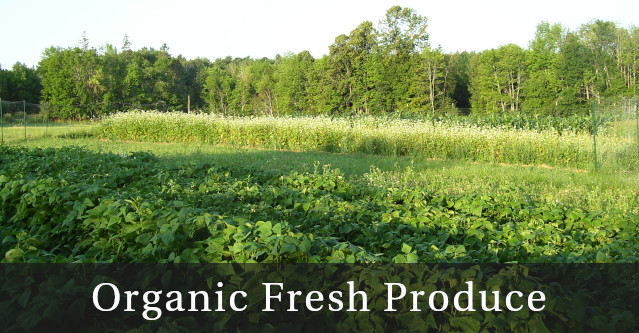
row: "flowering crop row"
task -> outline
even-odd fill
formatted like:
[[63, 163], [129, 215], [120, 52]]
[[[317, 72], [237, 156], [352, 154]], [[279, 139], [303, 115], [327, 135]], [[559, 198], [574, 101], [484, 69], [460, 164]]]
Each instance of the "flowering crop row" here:
[[[321, 151], [345, 153], [361, 153], [391, 156], [410, 156], [430, 158], [456, 159], [515, 164], [540, 164], [587, 169], [593, 165], [593, 147], [591, 135], [572, 132], [543, 131], [501, 127], [480, 127], [476, 125], [465, 125], [402, 119], [388, 119], [372, 117], [344, 118], [314, 117], [225, 117], [216, 115], [148, 112], [138, 112], [114, 114], [101, 122], [98, 130], [100, 137], [121, 140], [164, 142], [193, 142], [302, 151]], [[606, 150], [599, 153], [613, 155], [622, 149], [623, 143], [611, 137], [605, 139]]]

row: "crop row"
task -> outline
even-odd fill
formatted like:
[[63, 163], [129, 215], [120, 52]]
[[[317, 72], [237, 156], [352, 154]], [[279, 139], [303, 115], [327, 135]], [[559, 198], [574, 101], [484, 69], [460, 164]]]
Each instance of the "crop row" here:
[[[247, 118], [234, 118], [211, 115], [200, 115], [176, 113], [142, 112], [118, 113], [102, 121], [97, 130], [100, 137], [118, 140], [161, 142], [193, 142], [303, 151], [318, 151], [375, 154], [389, 156], [409, 156], [518, 164], [543, 164], [584, 169], [592, 168], [593, 162], [592, 136], [570, 132], [561, 134], [554, 131], [542, 131], [507, 128], [482, 127], [401, 119], [388, 120], [370, 117], [354, 118], [303, 117], [295, 118], [275, 118], [269, 117]], [[610, 138], [600, 139], [599, 155], [601, 160], [608, 158], [619, 160], [630, 159], [626, 143]]]
[[[481, 115], [480, 114], [462, 115], [448, 115], [444, 117], [440, 117], [428, 115], [421, 118], [425, 121], [438, 122], [461, 126], [472, 126], [502, 128], [506, 127], [508, 128], [541, 131], [555, 131], [560, 135], [566, 133], [593, 134], [593, 123], [592, 116], [576, 115], [561, 117], [546, 115], [533, 116], [525, 114], [515, 114], [505, 113], [503, 114]], [[597, 116], [598, 129], [601, 130], [613, 122], [619, 117], [609, 112]]]
[[79, 148], [32, 150], [2, 147], [1, 151], [0, 186], [1, 254], [4, 261], [21, 262], [368, 262], [636, 262], [639, 248], [635, 216], [623, 211], [597, 212], [544, 203], [494, 196], [432, 194], [413, 188], [384, 188], [358, 181], [347, 181], [340, 171], [322, 168], [310, 173], [271, 174], [256, 170], [226, 170], [203, 164], [168, 166], [149, 153], [122, 155], [90, 152]]

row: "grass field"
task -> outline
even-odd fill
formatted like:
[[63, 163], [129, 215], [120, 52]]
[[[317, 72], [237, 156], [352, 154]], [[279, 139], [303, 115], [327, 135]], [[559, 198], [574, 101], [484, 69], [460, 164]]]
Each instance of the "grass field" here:
[[93, 126], [88, 123], [54, 123], [46, 124], [42, 124], [27, 126], [26, 131], [24, 126], [20, 125], [2, 127], [2, 139], [4, 144], [29, 144], [29, 142], [34, 140], [41, 141], [51, 139], [55, 141], [57, 138], [74, 137], [79, 133], [85, 133]]

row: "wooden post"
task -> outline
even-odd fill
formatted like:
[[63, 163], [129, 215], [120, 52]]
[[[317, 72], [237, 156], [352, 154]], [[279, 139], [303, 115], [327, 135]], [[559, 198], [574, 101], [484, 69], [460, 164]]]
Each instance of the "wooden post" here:
[[190, 113], [190, 95], [188, 95], [187, 100], [187, 113]]

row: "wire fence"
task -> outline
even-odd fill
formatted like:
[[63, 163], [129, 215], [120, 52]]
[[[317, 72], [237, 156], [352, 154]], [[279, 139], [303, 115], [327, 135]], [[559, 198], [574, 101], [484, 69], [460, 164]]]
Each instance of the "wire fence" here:
[[[639, 97], [629, 97], [604, 99], [590, 105], [590, 114], [584, 116], [577, 122], [573, 122], [569, 119], [563, 119], [566, 124], [557, 123], [545, 124], [532, 117], [525, 120], [537, 129], [546, 128], [540, 125], [547, 125], [555, 129], [559, 126], [570, 126], [584, 127], [583, 120], [591, 121], [592, 127], [588, 130], [592, 137], [592, 149], [594, 169], [618, 169], [624, 164], [622, 169], [628, 169], [627, 164], [637, 164], [629, 169], [639, 170], [639, 124]], [[53, 105], [49, 103], [36, 104], [23, 101], [6, 101], [0, 99], [0, 143], [5, 144], [5, 130], [10, 128], [11, 136], [10, 142], [16, 143], [37, 137], [49, 135], [50, 127], [59, 127], [70, 122], [60, 120], [55, 116], [61, 109], [79, 114], [86, 114], [88, 107], [81, 105]], [[161, 102], [146, 104], [118, 103], [108, 103], [110, 112], [99, 114], [93, 114], [89, 120], [97, 120], [112, 113], [134, 110], [142, 110], [169, 111], [168, 104]], [[459, 116], [474, 121], [479, 121], [467, 116]], [[485, 119], [480, 119], [485, 126]]]
[[124, 112], [132, 110], [152, 110], [164, 112], [168, 112], [170, 108], [168, 104], [160, 100], [159, 102], [142, 104], [142, 103], [107, 102], [79, 105], [67, 105], [45, 102], [39, 105], [42, 113], [47, 115], [47, 117], [62, 119], [88, 120], [97, 119], [118, 112]]
[[593, 164], [595, 172], [604, 169], [609, 171], [614, 170], [639, 170], [639, 97], [628, 97], [604, 100], [599, 103], [592, 102], [591, 108], [593, 151]]
[[60, 126], [62, 124], [77, 123], [77, 121], [62, 120], [59, 114], [72, 115], [79, 115], [88, 114], [91, 116], [79, 118], [85, 121], [98, 120], [103, 117], [116, 112], [124, 112], [132, 110], [152, 110], [168, 112], [169, 108], [168, 104], [162, 101], [154, 103], [143, 104], [114, 102], [105, 103], [107, 112], [97, 113], [90, 110], [95, 110], [95, 105], [59, 105], [45, 102], [38, 104], [22, 101], [9, 101], [0, 99], [0, 143], [4, 144], [7, 138], [5, 136], [5, 129], [10, 132], [10, 142], [26, 141], [31, 137], [48, 136], [50, 127]]

